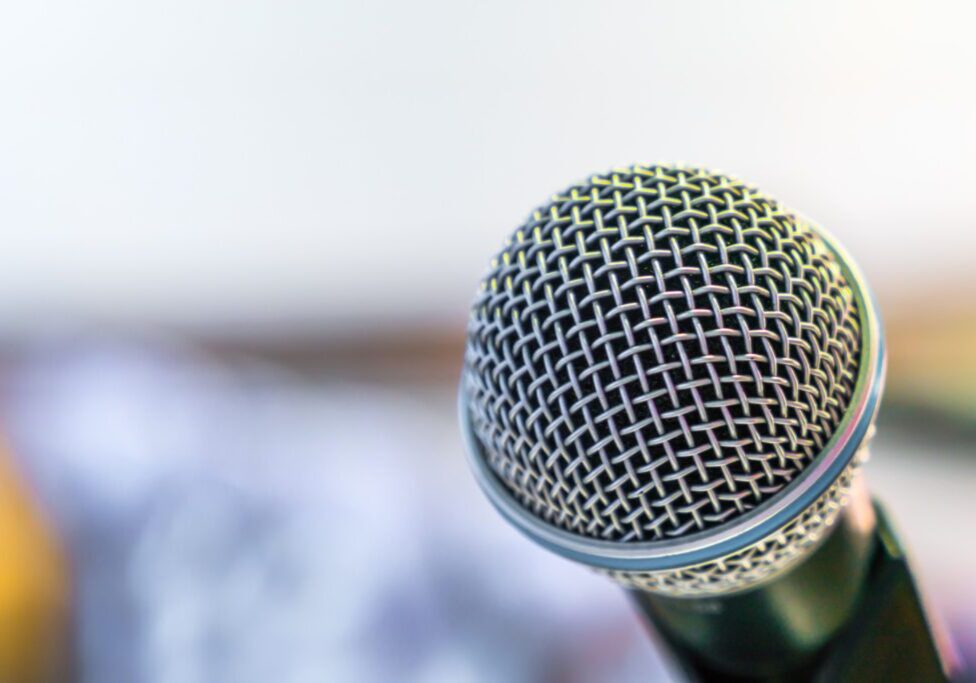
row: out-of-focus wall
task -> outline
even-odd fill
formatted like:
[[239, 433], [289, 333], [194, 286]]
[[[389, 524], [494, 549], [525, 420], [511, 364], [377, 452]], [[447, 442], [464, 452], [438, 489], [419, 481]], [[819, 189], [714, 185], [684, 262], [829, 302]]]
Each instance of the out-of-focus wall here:
[[904, 289], [973, 286], [969, 262], [976, 243], [976, 164], [976, 41], [970, 39], [976, 8], [965, 3], [912, 0], [860, 3], [836, 2], [491, 2], [178, 2], [153, 5], [116, 2], [10, 4], [0, 16], [0, 223], [0, 325], [6, 335], [72, 318], [125, 325], [157, 323], [193, 331], [335, 331], [381, 320], [460, 319], [488, 253], [534, 204], [584, 173], [635, 160], [682, 160], [707, 163], [751, 180], [824, 223], [849, 247], [886, 303]]

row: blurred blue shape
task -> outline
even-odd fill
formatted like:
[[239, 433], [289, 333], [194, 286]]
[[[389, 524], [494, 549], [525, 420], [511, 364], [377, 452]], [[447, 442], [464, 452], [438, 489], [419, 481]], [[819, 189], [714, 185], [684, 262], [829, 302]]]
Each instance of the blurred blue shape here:
[[471, 682], [665, 680], [663, 666], [618, 589], [602, 578], [541, 551], [506, 527], [482, 498], [466, 469], [455, 427], [452, 390], [368, 386], [302, 377], [261, 364], [222, 364], [178, 347], [97, 342], [38, 347], [9, 373], [3, 387], [6, 422], [32, 480], [68, 540], [76, 575], [77, 627], [83, 680], [100, 683], [152, 683], [364, 681]]

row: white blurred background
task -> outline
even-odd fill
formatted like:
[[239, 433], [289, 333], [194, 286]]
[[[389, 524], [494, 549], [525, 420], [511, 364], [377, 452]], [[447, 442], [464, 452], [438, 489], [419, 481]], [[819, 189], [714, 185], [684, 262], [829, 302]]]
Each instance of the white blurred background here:
[[13, 3], [0, 8], [0, 412], [18, 473], [64, 549], [71, 608], [71, 679], [97, 683], [229, 681], [506, 681], [671, 680], [618, 591], [609, 583], [530, 546], [491, 512], [465, 470], [454, 418], [454, 391], [470, 294], [495, 247], [547, 195], [591, 172], [638, 160], [703, 163], [745, 178], [822, 223], [848, 247], [876, 291], [889, 330], [890, 388], [868, 477], [916, 552], [921, 578], [963, 652], [976, 653], [976, 551], [965, 538], [966, 521], [976, 517], [976, 297], [976, 87], [976, 5], [943, 1], [831, 2], [328, 2]]
[[317, 333], [430, 318], [458, 321], [487, 256], [508, 230], [549, 194], [591, 171], [636, 161], [679, 160], [710, 165], [746, 178], [828, 225], [857, 257], [884, 302], [935, 278], [967, 270], [976, 241], [970, 219], [976, 212], [976, 42], [971, 39], [976, 9], [967, 3], [930, 1], [840, 2], [357, 2], [14, 3], [4, 8], [0, 25], [0, 221], [6, 232], [0, 255], [0, 320], [7, 334], [72, 318], [115, 324], [152, 324], [205, 333]]

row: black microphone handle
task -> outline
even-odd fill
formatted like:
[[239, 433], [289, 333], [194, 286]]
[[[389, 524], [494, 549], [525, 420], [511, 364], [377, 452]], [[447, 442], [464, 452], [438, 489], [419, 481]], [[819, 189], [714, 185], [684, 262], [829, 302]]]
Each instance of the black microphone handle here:
[[628, 591], [640, 612], [690, 680], [711, 682], [732, 681], [885, 681], [947, 681], [945, 660], [939, 649], [903, 551], [881, 508], [872, 503], [859, 476], [849, 502], [822, 545], [785, 573], [754, 588], [728, 595], [702, 598], [672, 597], [639, 590]]

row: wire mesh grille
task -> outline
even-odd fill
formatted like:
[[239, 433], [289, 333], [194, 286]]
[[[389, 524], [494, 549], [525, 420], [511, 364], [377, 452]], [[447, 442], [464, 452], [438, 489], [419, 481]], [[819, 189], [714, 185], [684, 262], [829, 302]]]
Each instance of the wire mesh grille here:
[[601, 572], [625, 587], [678, 596], [696, 596], [726, 593], [747, 588], [786, 570], [823, 540], [846, 504], [854, 478], [858, 473], [858, 465], [854, 462], [844, 470], [826, 491], [809, 507], [783, 527], [764, 539], [741, 550], [705, 563], [667, 571], [649, 572], [633, 572], [605, 570]]
[[856, 301], [834, 253], [811, 226], [772, 199], [730, 177], [695, 168], [634, 165], [576, 183], [533, 212], [493, 260], [472, 307], [465, 358], [465, 387], [474, 431], [492, 470], [530, 511], [553, 524], [579, 534], [621, 542], [652, 541], [685, 536], [729, 522], [776, 494], [813, 460], [833, 434], [850, 402], [856, 377], [861, 336]]

